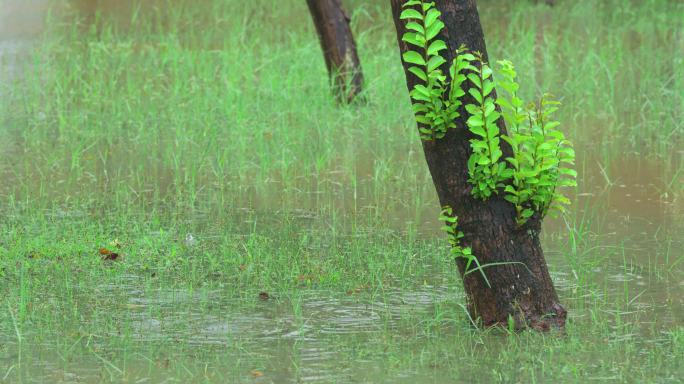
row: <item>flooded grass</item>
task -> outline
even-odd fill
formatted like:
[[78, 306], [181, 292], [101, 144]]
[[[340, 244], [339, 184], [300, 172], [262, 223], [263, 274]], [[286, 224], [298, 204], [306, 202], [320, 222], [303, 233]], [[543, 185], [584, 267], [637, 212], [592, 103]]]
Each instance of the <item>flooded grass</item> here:
[[[4, 360], [8, 363], [8, 376], [18, 381], [110, 381], [173, 378], [183, 381], [248, 381], [256, 369], [268, 381], [374, 382], [464, 380], [477, 376], [484, 382], [549, 380], [584, 381], [587, 375], [624, 381], [673, 380], [681, 375], [683, 286], [676, 259], [665, 260], [671, 247], [637, 241], [656, 258], [656, 268], [637, 264], [641, 259], [626, 246], [612, 248], [609, 241], [591, 233], [591, 228], [575, 229], [576, 240], [563, 243], [549, 257], [562, 299], [572, 312], [565, 334], [540, 335], [532, 332], [509, 336], [504, 330], [478, 331], [471, 327], [464, 308], [461, 288], [441, 239], [409, 240], [392, 232], [322, 233], [307, 225], [273, 222], [268, 229], [249, 230], [255, 226], [224, 225], [195, 235], [195, 243], [187, 246], [185, 238], [192, 226], [152, 219], [148, 225], [127, 217], [110, 217], [121, 225], [108, 225], [88, 217], [79, 219], [48, 215], [46, 219], [15, 219], [2, 230], [4, 295], [6, 304], [0, 316]], [[98, 247], [111, 247], [121, 254], [119, 261], [103, 261]], [[681, 249], [681, 239], [670, 239], [668, 243]], [[487, 360], [488, 370], [481, 372], [482, 358]]]
[[[546, 221], [542, 239], [553, 278], [570, 318], [564, 334], [509, 333], [504, 330], [475, 330], [467, 315], [461, 283], [438, 226], [438, 204], [411, 115], [388, 5], [380, 1], [349, 1], [367, 83], [367, 105], [339, 107], [331, 97], [320, 48], [303, 2], [260, 1], [148, 2], [34, 2], [8, 1], [0, 20], [31, 20], [35, 27], [27, 32], [28, 22], [0, 24], [0, 262], [0, 380], [11, 382], [570, 382], [679, 382], [684, 375], [684, 220], [684, 157], [681, 150], [684, 101], [684, 8], [675, 2], [647, 1], [561, 1], [553, 8], [531, 2], [478, 1], [491, 56], [516, 62], [526, 95], [548, 89], [563, 100], [562, 124], [578, 150], [579, 185], [568, 217]], [[116, 260], [102, 260], [101, 247], [117, 254]]]

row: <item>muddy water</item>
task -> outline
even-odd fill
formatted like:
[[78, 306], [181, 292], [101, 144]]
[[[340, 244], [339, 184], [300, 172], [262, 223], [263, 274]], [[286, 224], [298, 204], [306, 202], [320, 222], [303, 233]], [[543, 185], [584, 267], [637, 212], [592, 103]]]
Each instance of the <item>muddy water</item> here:
[[[305, 292], [295, 299], [300, 303], [295, 316], [290, 302], [276, 300], [245, 307], [244, 302], [227, 298], [223, 291], [192, 293], [182, 290], [149, 291], [136, 285], [137, 276], [131, 276], [131, 284], [96, 287], [108, 291], [114, 304], [108, 307], [108, 317], [113, 321], [121, 320], [117, 328], [102, 332], [89, 342], [91, 348], [83, 348], [80, 340], [74, 344], [77, 364], [71, 364], [67, 370], [59, 366], [64, 352], [58, 345], [34, 346], [25, 352], [24, 364], [31, 364], [31, 380], [51, 382], [93, 382], [102, 379], [101, 361], [96, 361], [94, 354], [106, 356], [116, 351], [102, 349], [97, 346], [102, 338], [127, 339], [141, 347], [132, 347], [125, 367], [109, 367], [115, 371], [125, 369], [128, 376], [161, 382], [173, 376], [173, 370], [185, 364], [191, 365], [208, 360], [212, 371], [230, 375], [224, 380], [215, 379], [211, 382], [239, 382], [259, 377], [261, 371], [266, 372], [265, 382], [282, 383], [311, 382], [384, 382], [387, 377], [372, 355], [383, 354], [381, 338], [412, 334], [411, 326], [420, 328], [421, 315], [433, 312], [436, 304], [453, 310], [462, 299], [455, 290], [428, 285], [414, 292], [386, 291], [388, 299], [381, 297], [361, 301], [354, 297], [330, 292]], [[420, 377], [430, 373], [396, 368], [393, 375], [397, 380]], [[104, 302], [96, 303], [89, 297], [83, 297], [83, 311], [99, 310]], [[211, 354], [226, 360], [218, 363], [212, 361]], [[84, 329], [103, 325], [80, 323]], [[17, 355], [7, 357], [8, 362], [17, 362]], [[358, 353], [352, 364], [347, 360]]]
[[5, 40], [18, 40], [29, 39], [37, 37], [43, 30], [46, 13], [48, 9], [48, 5], [49, 0], [32, 0], [28, 1], [20, 0], [2, 0], [0, 3], [0, 39]]
[[0, 0], [0, 66], [4, 69], [0, 72], [0, 76], [5, 76], [4, 80], [6, 81], [11, 77], [18, 76], [18, 64], [21, 58], [29, 54], [33, 43], [43, 31], [45, 17], [48, 5], [48, 0], [33, 0], [29, 1], [15, 0]]

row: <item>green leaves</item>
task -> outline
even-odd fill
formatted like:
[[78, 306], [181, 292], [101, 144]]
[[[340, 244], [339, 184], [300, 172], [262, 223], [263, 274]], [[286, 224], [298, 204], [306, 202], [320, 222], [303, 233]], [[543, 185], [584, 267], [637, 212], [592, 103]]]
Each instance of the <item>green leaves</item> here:
[[405, 62], [424, 66], [426, 65], [426, 62], [424, 58], [418, 52], [414, 51], [408, 51], [403, 54], [403, 58]]
[[427, 40], [431, 40], [444, 28], [444, 24], [440, 21], [437, 21], [429, 27], [426, 27], [426, 38]]
[[[522, 225], [537, 214], [542, 219], [549, 211], [562, 212], [570, 201], [556, 190], [561, 187], [576, 186], [576, 173], [571, 167], [575, 157], [572, 145], [557, 128], [561, 124], [552, 118], [560, 104], [545, 94], [537, 105], [527, 105], [516, 95], [519, 87], [514, 66], [507, 60], [497, 62], [497, 81], [493, 77], [493, 70], [478, 52], [470, 52], [460, 46], [448, 68], [448, 77], [441, 71], [447, 60], [440, 53], [449, 48], [445, 42], [436, 38], [445, 26], [440, 19], [441, 13], [432, 1], [410, 0], [405, 2], [400, 18], [405, 21], [406, 31], [401, 39], [415, 49], [407, 50], [402, 56], [410, 71], [420, 82], [410, 92], [421, 139], [428, 141], [444, 138], [448, 129], [454, 129], [464, 95], [468, 94], [473, 102], [464, 106], [468, 116], [465, 124], [473, 137], [470, 141], [472, 153], [467, 164], [472, 193], [477, 198], [486, 199], [503, 190], [505, 199], [515, 206], [517, 224]], [[448, 223], [449, 233], [458, 239], [459, 232], [455, 229], [456, 217], [444, 211], [440, 218]], [[511, 146], [513, 154], [504, 159], [500, 143], [502, 139]], [[474, 259], [470, 259], [469, 248], [462, 248], [454, 244], [460, 256], [468, 258], [468, 266]], [[508, 128], [508, 135], [502, 135], [497, 124], [502, 117]], [[495, 86], [501, 91], [498, 98], [493, 97]]]
[[408, 69], [408, 70], [415, 75], [420, 79], [423, 81], [427, 81], [427, 75], [423, 69], [415, 66], [413, 66]]
[[430, 56], [441, 57], [439, 56], [435, 56], [442, 50], [447, 49], [446, 45], [443, 41], [439, 40], [434, 40], [429, 46], [427, 50], [427, 54]]
[[[433, 8], [429, 8], [426, 13], [424, 19], [424, 24], [426, 29], [429, 30], [439, 23], [442, 21], [438, 20], [438, 19], [441, 14], [437, 9]], [[442, 25], [439, 29], [443, 28], [443, 23]]]
[[[475, 271], [479, 271], [487, 285], [491, 286], [483, 270], [483, 269], [475, 255], [473, 255], [471, 247], [462, 247], [460, 243], [465, 234], [458, 229], [458, 217], [453, 212], [452, 208], [445, 205], [440, 213], [439, 220], [444, 222], [442, 229], [444, 231], [448, 234], [451, 247], [451, 253], [456, 259], [461, 258], [465, 260], [464, 276], [465, 276]], [[470, 269], [473, 262], [477, 267]]]
[[412, 33], [408, 32], [402, 36], [402, 41], [408, 42], [410, 44], [419, 47], [423, 47], [425, 44], [425, 39], [423, 35], [420, 35], [416, 33]]
[[[418, 84], [411, 90], [410, 95], [414, 102], [414, 111], [422, 140], [432, 140], [439, 139], [445, 136], [447, 129], [455, 127], [454, 120], [458, 115], [457, 111], [461, 104], [458, 98], [462, 96], [461, 92], [455, 91], [442, 72], [440, 68], [447, 62], [439, 53], [447, 48], [446, 42], [434, 39], [445, 26], [439, 19], [441, 12], [435, 8], [433, 2], [417, 1], [406, 1], [399, 19], [406, 20], [406, 32], [401, 39], [418, 50], [409, 50], [402, 55], [404, 62], [412, 65], [408, 67], [408, 71], [415, 75], [424, 84]], [[446, 89], [452, 89], [447, 96]], [[460, 87], [460, 79], [456, 84]]]
[[443, 57], [436, 55], [438, 56], [432, 56], [427, 63], [427, 72], [430, 73], [435, 73], [438, 68], [447, 61], [443, 58]]
[[472, 193], [476, 198], [485, 199], [498, 192], [498, 188], [503, 187], [505, 181], [510, 173], [506, 168], [505, 163], [499, 161], [503, 154], [500, 148], [500, 134], [497, 122], [501, 115], [496, 110], [495, 102], [490, 95], [494, 88], [491, 78], [493, 72], [478, 51], [463, 59], [470, 62], [469, 68], [470, 72], [466, 77], [472, 87], [467, 90], [475, 102], [465, 106], [467, 112], [471, 115], [466, 122], [469, 130], [475, 137], [469, 141], [473, 152], [468, 162], [469, 182], [473, 186]]
[[569, 200], [556, 191], [560, 187], [571, 187], [576, 185], [576, 172], [567, 166], [574, 164], [574, 153], [571, 144], [557, 128], [561, 123], [552, 119], [552, 114], [556, 112], [560, 103], [544, 95], [537, 105], [531, 104], [525, 109], [522, 101], [517, 95], [518, 85], [515, 80], [516, 73], [512, 64], [508, 61], [499, 61], [499, 80], [497, 84], [502, 91], [497, 103], [500, 107], [509, 132], [503, 139], [511, 145], [513, 156], [505, 159], [511, 167], [511, 179], [505, 190], [506, 194], [505, 199], [516, 207], [516, 220], [519, 225], [523, 225], [537, 212], [542, 219], [549, 211], [562, 212]]
[[[421, 19], [424, 17], [418, 11], [414, 9], [409, 8], [404, 10], [403, 10], [400, 16], [401, 21], [402, 20], [411, 19]], [[403, 5], [406, 6], [410, 4], [408, 4]]]

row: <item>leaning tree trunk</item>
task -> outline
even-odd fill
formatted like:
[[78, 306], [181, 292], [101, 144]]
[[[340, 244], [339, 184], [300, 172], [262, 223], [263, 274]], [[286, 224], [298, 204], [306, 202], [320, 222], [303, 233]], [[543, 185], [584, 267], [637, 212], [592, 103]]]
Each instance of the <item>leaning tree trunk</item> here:
[[[499, 193], [484, 201], [474, 198], [471, 194], [472, 187], [468, 182], [468, 160], [472, 152], [469, 141], [473, 136], [466, 127], [467, 113], [462, 107], [454, 129], [450, 129], [444, 138], [422, 142], [425, 156], [442, 206], [450, 206], [458, 217], [458, 227], [465, 235], [461, 242], [465, 246], [470, 246], [481, 264], [496, 263], [517, 263], [486, 267], [484, 270], [491, 284], [490, 288], [478, 272], [463, 276], [465, 266], [462, 257], [457, 260], [460, 272], [463, 277], [470, 315], [485, 326], [506, 325], [511, 317], [518, 329], [529, 327], [540, 330], [564, 327], [567, 312], [560, 304], [546, 265], [539, 239], [541, 219], [534, 215], [523, 228], [518, 228], [515, 218], [515, 208]], [[463, 44], [472, 51], [479, 51], [487, 61], [486, 48], [475, 0], [435, 0], [437, 9], [442, 12], [441, 18], [446, 26], [437, 38], [443, 40], [449, 48], [445, 56], [448, 63], [452, 62], [454, 52]], [[410, 48], [400, 39], [406, 31], [403, 20], [399, 18], [404, 0], [391, 0], [393, 14], [401, 54]], [[411, 89], [422, 81], [408, 71], [408, 65], [404, 64], [408, 87]], [[504, 157], [511, 155], [511, 148], [501, 141]], [[498, 122], [501, 132], [505, 134], [505, 126], [500, 118]], [[462, 105], [475, 102], [466, 98]], [[445, 63], [443, 73], [448, 74]]]
[[333, 91], [338, 100], [344, 102], [351, 102], [362, 90], [363, 77], [355, 42], [349, 25], [350, 19], [342, 8], [341, 0], [306, 0], [315, 25], [323, 51], [326, 64], [333, 86]]

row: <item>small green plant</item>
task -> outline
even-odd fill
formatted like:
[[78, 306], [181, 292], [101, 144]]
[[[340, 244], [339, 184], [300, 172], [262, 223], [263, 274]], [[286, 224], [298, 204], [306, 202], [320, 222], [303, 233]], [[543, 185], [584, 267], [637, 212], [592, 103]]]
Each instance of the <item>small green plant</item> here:
[[532, 196], [533, 207], [543, 218], [551, 209], [555, 209], [559, 212], [565, 212], [565, 207], [571, 202], [565, 196], [558, 192], [558, 187], [576, 187], [576, 171], [569, 166], [574, 165], [575, 154], [571, 143], [557, 127], [561, 123], [552, 119], [553, 115], [558, 109], [560, 102], [550, 99], [550, 95], [545, 94], [538, 103], [536, 110], [530, 113], [530, 120], [534, 122], [531, 128], [531, 136], [534, 143], [533, 159], [539, 171], [537, 187]]
[[444, 206], [440, 213], [439, 220], [445, 222], [442, 228], [448, 235], [449, 242], [451, 246], [451, 253], [456, 259], [461, 258], [465, 260], [465, 266], [463, 276], [466, 276], [474, 272], [479, 272], [488, 287], [492, 286], [483, 270], [488, 267], [507, 265], [521, 265], [529, 271], [529, 269], [523, 262], [497, 262], [481, 264], [477, 258], [472, 252], [472, 247], [462, 247], [460, 240], [464, 237], [464, 233], [458, 229], [458, 218], [453, 212], [452, 208], [448, 206]]
[[523, 108], [523, 101], [518, 95], [519, 84], [515, 82], [516, 72], [511, 62], [503, 60], [498, 62], [499, 70], [497, 84], [500, 90], [499, 97], [496, 102], [500, 107], [509, 135], [502, 135], [502, 139], [511, 145], [513, 156], [505, 158], [512, 168], [510, 184], [505, 186], [505, 199], [513, 204], [516, 209], [516, 222], [521, 225], [534, 214], [534, 210], [528, 206], [535, 191], [530, 184], [535, 174], [533, 167], [534, 160], [528, 150], [531, 139], [529, 132], [530, 127], [524, 123], [531, 122], [530, 117]]
[[576, 172], [568, 166], [574, 164], [574, 151], [571, 144], [557, 128], [561, 123], [553, 119], [553, 113], [557, 111], [559, 103], [546, 94], [541, 99], [538, 104], [528, 104], [526, 108], [523, 107], [524, 101], [516, 94], [519, 87], [515, 80], [516, 74], [513, 64], [509, 60], [498, 61], [499, 73], [498, 88], [503, 91], [497, 101], [508, 129], [508, 135], [501, 136], [512, 148], [513, 156], [505, 158], [509, 165], [511, 181], [505, 187], [506, 199], [516, 207], [516, 222], [522, 226], [536, 211], [543, 219], [551, 208], [564, 213], [564, 206], [569, 204], [569, 200], [557, 191], [557, 187], [570, 187], [576, 185]]
[[420, 50], [409, 50], [403, 54], [403, 58], [406, 63], [413, 64], [407, 69], [425, 83], [416, 85], [409, 95], [414, 100], [413, 107], [417, 122], [420, 124], [419, 131], [422, 140], [431, 140], [443, 138], [449, 128], [455, 128], [454, 120], [459, 116], [458, 109], [461, 105], [460, 98], [465, 94], [460, 85], [465, 81], [465, 76], [461, 74], [467, 63], [463, 58], [455, 60], [450, 67], [450, 83], [439, 68], [447, 61], [438, 53], [447, 48], [445, 42], [434, 38], [444, 27], [443, 22], [439, 19], [441, 12], [435, 8], [433, 2], [425, 2], [417, 0], [413, 0], [405, 2], [404, 7], [420, 5], [419, 10], [412, 8], [405, 9], [399, 17], [403, 20], [409, 20], [405, 25], [409, 31], [402, 36], [402, 40]]
[[[460, 243], [461, 238], [464, 236], [463, 232], [458, 229], [458, 217], [454, 215], [451, 207], [445, 206], [440, 213], [439, 220], [444, 222], [442, 229], [448, 234], [451, 247], [451, 254], [456, 258], [463, 258], [466, 262], [464, 270], [464, 276], [465, 276], [475, 271], [479, 271], [487, 285], [491, 286], [476, 256], [472, 253], [472, 249], [469, 247], [462, 247]], [[478, 267], [471, 269], [473, 262]]]
[[468, 161], [469, 181], [473, 188], [472, 193], [476, 198], [486, 199], [497, 192], [498, 188], [504, 187], [503, 182], [510, 177], [511, 172], [506, 167], [504, 162], [499, 161], [503, 154], [500, 148], [500, 132], [497, 124], [500, 114], [496, 110], [495, 101], [491, 94], [494, 89], [494, 82], [492, 78], [492, 70], [478, 51], [473, 54], [468, 55], [466, 59], [477, 64], [468, 66], [470, 72], [467, 77], [472, 86], [468, 89], [468, 93], [472, 96], [477, 104], [468, 104], [464, 107], [470, 115], [466, 123], [469, 130], [477, 137], [469, 141], [473, 152]]

